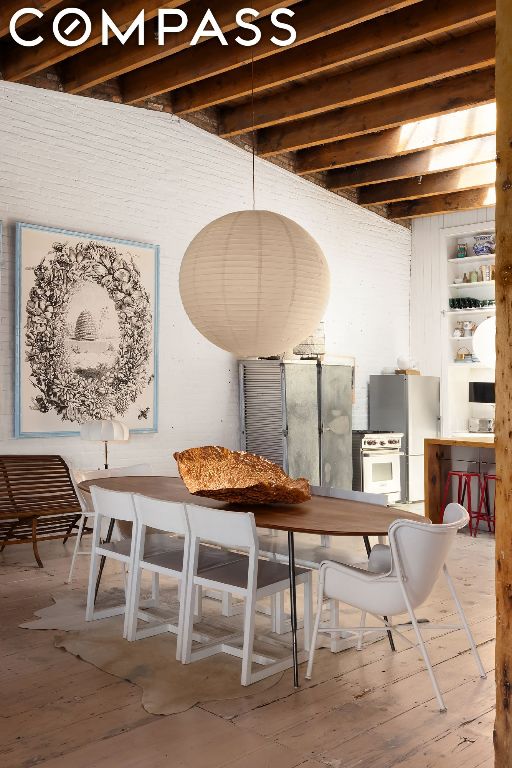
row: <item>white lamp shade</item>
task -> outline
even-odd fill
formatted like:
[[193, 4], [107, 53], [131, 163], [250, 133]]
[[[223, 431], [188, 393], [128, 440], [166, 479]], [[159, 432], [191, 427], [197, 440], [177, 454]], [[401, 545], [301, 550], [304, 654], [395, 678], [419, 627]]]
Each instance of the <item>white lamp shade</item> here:
[[476, 329], [473, 338], [473, 350], [474, 354], [478, 359], [482, 365], [491, 368], [495, 368], [496, 362], [496, 317], [491, 317], [482, 322]]
[[81, 439], [92, 441], [117, 441], [121, 442], [128, 441], [129, 437], [129, 428], [123, 423], [116, 420], [96, 420], [85, 423], [81, 426], [80, 435]]
[[183, 258], [180, 274], [180, 293], [185, 310], [196, 329], [214, 344], [240, 357], [270, 356], [280, 354], [298, 344], [316, 329], [323, 316], [329, 297], [330, 277], [327, 262], [318, 244], [301, 226], [284, 216], [268, 211], [243, 211], [226, 215], [210, 223], [194, 238]]

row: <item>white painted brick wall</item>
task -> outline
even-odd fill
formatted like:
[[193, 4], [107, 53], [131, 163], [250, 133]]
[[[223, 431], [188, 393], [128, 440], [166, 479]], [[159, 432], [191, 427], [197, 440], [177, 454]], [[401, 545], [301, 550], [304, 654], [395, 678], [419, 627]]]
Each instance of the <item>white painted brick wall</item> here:
[[[121, 464], [146, 459], [174, 474], [170, 459], [173, 451], [197, 444], [218, 443], [236, 448], [238, 441], [237, 365], [231, 357], [202, 338], [191, 325], [182, 308], [178, 291], [178, 273], [183, 254], [192, 237], [213, 218], [251, 205], [251, 158], [247, 153], [174, 117], [157, 113], [0, 82], [0, 218], [3, 222], [3, 251], [0, 279], [0, 452], [59, 452], [77, 466], [98, 466], [101, 461], [100, 447], [75, 438], [13, 440], [14, 223], [21, 221], [161, 244], [160, 432], [156, 435], [135, 436], [129, 443], [111, 446], [111, 464]], [[324, 250], [332, 272], [332, 297], [326, 317], [328, 348], [332, 354], [354, 355], [357, 359], [357, 389], [353, 426], [365, 428], [367, 375], [394, 364], [398, 355], [409, 351], [409, 298], [411, 233], [270, 164], [257, 161], [257, 205], [287, 215], [308, 229]]]

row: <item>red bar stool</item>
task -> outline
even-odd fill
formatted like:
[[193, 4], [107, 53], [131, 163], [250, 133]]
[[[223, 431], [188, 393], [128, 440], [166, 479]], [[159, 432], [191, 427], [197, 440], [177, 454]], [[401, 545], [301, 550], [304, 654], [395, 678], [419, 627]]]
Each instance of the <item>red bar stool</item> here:
[[[487, 523], [489, 532], [495, 532], [495, 507], [496, 485], [497, 478], [495, 474], [484, 474], [481, 484], [480, 502], [479, 503], [478, 512], [475, 519], [474, 528], [471, 532], [474, 537], [477, 536], [479, 521], [486, 521]], [[494, 489], [493, 508], [491, 513], [490, 504], [489, 490], [490, 490], [489, 482], [495, 482]]]
[[[481, 475], [477, 472], [472, 472], [456, 470], [450, 470], [446, 478], [442, 507], [442, 512], [443, 518], [445, 509], [450, 500], [452, 482], [453, 478], [457, 478], [457, 502], [466, 508], [470, 517], [469, 524], [470, 535], [473, 535], [473, 519], [477, 519], [480, 513], [481, 491]], [[479, 505], [477, 509], [473, 509], [472, 498], [472, 481], [476, 479], [477, 487], [477, 497]], [[467, 504], [464, 502], [467, 494]]]

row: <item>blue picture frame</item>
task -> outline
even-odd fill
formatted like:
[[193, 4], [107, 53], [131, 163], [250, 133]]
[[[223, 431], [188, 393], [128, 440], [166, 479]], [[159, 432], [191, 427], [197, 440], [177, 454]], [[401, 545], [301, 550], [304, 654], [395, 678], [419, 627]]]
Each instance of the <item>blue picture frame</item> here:
[[101, 243], [107, 243], [113, 246], [142, 249], [152, 253], [154, 258], [153, 331], [152, 335], [153, 351], [153, 402], [152, 406], [153, 418], [151, 427], [129, 428], [132, 434], [158, 433], [159, 405], [159, 318], [160, 296], [160, 247], [154, 244], [98, 235], [76, 231], [22, 222], [16, 222], [15, 270], [15, 383], [14, 438], [34, 438], [71, 437], [80, 435], [79, 430], [45, 431], [27, 431], [23, 429], [22, 418], [21, 387], [23, 344], [23, 312], [21, 290], [22, 292], [23, 248], [23, 233], [29, 230], [54, 234], [57, 238], [66, 237]]

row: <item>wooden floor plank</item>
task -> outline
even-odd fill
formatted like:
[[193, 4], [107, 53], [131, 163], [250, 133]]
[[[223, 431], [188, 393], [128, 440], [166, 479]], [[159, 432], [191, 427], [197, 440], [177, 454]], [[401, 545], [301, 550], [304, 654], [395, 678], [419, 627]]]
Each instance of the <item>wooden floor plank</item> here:
[[[374, 768], [490, 768], [492, 761], [492, 730], [494, 697], [492, 673], [486, 681], [477, 680], [462, 634], [442, 630], [435, 633], [430, 649], [449, 708], [447, 715], [438, 714], [429, 681], [416, 652], [397, 640], [398, 653], [392, 654], [385, 640], [367, 645], [361, 653], [350, 651], [334, 655], [324, 650], [318, 651], [312, 683], [302, 680], [301, 690], [277, 693], [271, 688], [255, 695], [248, 688], [237, 701], [208, 702], [177, 716], [152, 717], [142, 709], [140, 689], [130, 683], [113, 677], [54, 647], [55, 632], [22, 630], [17, 625], [32, 618], [34, 611], [51, 604], [52, 595], [63, 594], [70, 555], [60, 542], [44, 544], [44, 570], [34, 566], [29, 547], [14, 547], [0, 558], [2, 624], [0, 630], [2, 713], [0, 720], [0, 763], [3, 768], [108, 768], [207, 768], [352, 768], [370, 765]], [[451, 558], [452, 574], [488, 669], [493, 663], [494, 611], [493, 572], [494, 549], [492, 537], [459, 536]], [[421, 611], [423, 618], [451, 624], [455, 613], [445, 586], [440, 583]], [[85, 557], [79, 563], [75, 588], [84, 591], [87, 575]], [[107, 570], [106, 585], [120, 585], [118, 571]], [[353, 620], [344, 610], [342, 620]]]

